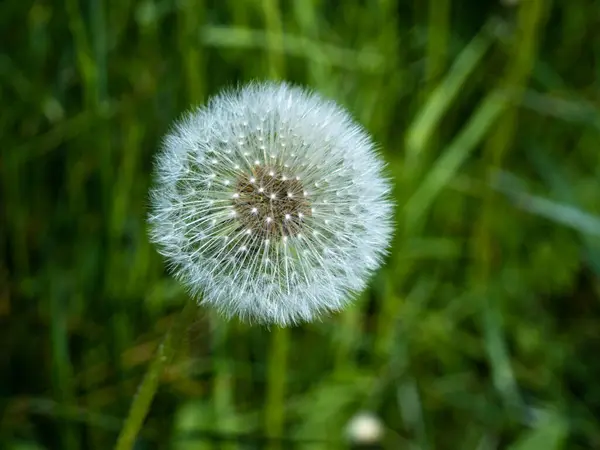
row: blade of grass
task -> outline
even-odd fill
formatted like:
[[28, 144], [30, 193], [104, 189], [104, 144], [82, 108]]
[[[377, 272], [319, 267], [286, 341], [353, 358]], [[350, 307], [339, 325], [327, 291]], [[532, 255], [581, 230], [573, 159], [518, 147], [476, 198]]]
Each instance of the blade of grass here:
[[[494, 386], [501, 396], [507, 409], [516, 414], [523, 414], [523, 402], [515, 378], [510, 360], [499, 303], [501, 293], [490, 288], [490, 279], [493, 269], [494, 238], [490, 233], [492, 221], [498, 217], [498, 206], [492, 191], [488, 190], [485, 195], [480, 221], [476, 229], [476, 238], [474, 243], [475, 255], [478, 265], [473, 282], [482, 300], [482, 325], [486, 349], [491, 369]], [[504, 93], [510, 92], [510, 98], [519, 103], [535, 62], [537, 51], [538, 33], [544, 24], [545, 0], [531, 0], [519, 4], [517, 31], [513, 37], [513, 48], [506, 72], [499, 89]], [[488, 139], [484, 151], [484, 157], [492, 171], [500, 168], [505, 154], [512, 144], [516, 130], [518, 114], [516, 106], [513, 102], [503, 113], [495, 129]]]
[[[573, 192], [572, 183], [570, 183], [562, 167], [554, 161], [548, 153], [543, 151], [536, 143], [531, 143], [527, 147], [527, 154], [539, 174], [561, 202], [570, 204], [575, 208], [581, 210], [576, 194]], [[600, 242], [583, 233], [580, 238], [584, 247], [586, 256], [594, 271], [600, 275]], [[596, 233], [600, 233], [600, 229], [593, 228], [592, 234]], [[579, 217], [579, 214], [575, 214], [573, 217]], [[587, 219], [588, 224], [592, 223]], [[589, 214], [583, 213], [587, 216]]]
[[[427, 40], [427, 44], [425, 56], [425, 82], [419, 96], [421, 104], [425, 104], [433, 91], [440, 81], [446, 69], [448, 51], [450, 44], [450, 20], [451, 0], [429, 0], [428, 9]], [[425, 156], [436, 150], [438, 144], [437, 139], [438, 135], [437, 128], [433, 128], [428, 136], [425, 146], [419, 150], [416, 155], [413, 148], [411, 153], [407, 153], [407, 170], [413, 178], [418, 178], [418, 169], [426, 163], [426, 158], [419, 158], [418, 164], [415, 158], [419, 156]]]
[[428, 36], [426, 56], [426, 82], [425, 95], [428, 96], [440, 79], [445, 70], [449, 42], [450, 40], [450, 20], [451, 0], [429, 0]]
[[86, 26], [77, 0], [66, 0], [66, 9], [68, 17], [68, 23], [74, 42], [78, 69], [82, 80], [84, 100], [84, 104], [93, 110], [95, 110], [99, 104], [98, 73], [93, 53], [86, 31]]
[[501, 393], [506, 406], [513, 410], [522, 410], [523, 403], [512, 367], [504, 333], [504, 326], [501, 313], [496, 305], [499, 298], [490, 298], [489, 295], [483, 295], [484, 300], [483, 315], [483, 322], [482, 326], [483, 330], [485, 348], [492, 368], [492, 379], [495, 389]]
[[181, 62], [186, 80], [187, 96], [186, 100], [191, 104], [199, 104], [205, 97], [206, 93], [204, 71], [205, 65], [203, 57], [204, 54], [202, 46], [197, 42], [197, 31], [201, 26], [205, 20], [204, 15], [206, 8], [203, 0], [187, 0], [178, 10], [179, 20], [182, 26], [178, 27], [179, 35], [179, 49], [181, 53]]
[[[510, 93], [514, 102], [518, 104], [521, 100], [536, 59], [538, 40], [538, 31], [543, 26], [545, 13], [545, 0], [531, 0], [520, 4], [517, 31], [514, 37], [512, 57], [502, 84], [502, 89]], [[495, 166], [499, 165], [504, 154], [510, 146], [514, 138], [518, 117], [518, 111], [513, 102], [512, 106], [506, 109], [493, 133], [487, 141], [485, 153], [491, 157], [491, 161]]]
[[518, 441], [506, 448], [509, 450], [559, 450], [565, 447], [566, 442], [569, 432], [569, 427], [563, 418], [555, 412], [542, 411], [544, 417], [539, 421], [540, 423], [532, 430], [525, 433]]
[[162, 342], [157, 350], [156, 354], [145, 375], [132, 402], [129, 412], [124, 422], [116, 443], [115, 450], [132, 450], [138, 433], [141, 429], [157, 390], [163, 370], [171, 361], [190, 324], [194, 319], [197, 308], [196, 303], [188, 299], [185, 306], [172, 327], [165, 335]]
[[481, 62], [492, 42], [486, 26], [471, 41], [462, 51], [452, 65], [447, 74], [437, 87], [433, 90], [406, 133], [406, 166], [407, 172], [416, 168], [418, 164], [419, 155], [423, 152], [442, 118], [457, 98], [462, 88], [469, 77]]
[[415, 192], [405, 205], [405, 224], [407, 233], [413, 231], [420, 223], [438, 194], [447, 184], [457, 172], [470, 154], [481, 141], [487, 132], [496, 121], [506, 106], [506, 99], [495, 90], [486, 96], [468, 122], [450, 144], [446, 150], [437, 160]]
[[594, 236], [600, 236], [600, 217], [586, 212], [573, 205], [557, 202], [553, 200], [529, 194], [523, 190], [517, 189], [513, 186], [518, 185], [514, 176], [505, 172], [498, 175], [496, 182], [492, 186], [512, 199], [519, 208], [531, 213], [545, 218], [573, 229], [585, 235]]
[[320, 42], [287, 33], [283, 35], [280, 40], [269, 31], [256, 30], [244, 27], [204, 26], [201, 32], [201, 40], [205, 45], [214, 47], [249, 48], [269, 48], [271, 52], [285, 53], [289, 55], [311, 59], [323, 64], [345, 68], [352, 70], [360, 70], [372, 73], [381, 71], [384, 64], [383, 55], [369, 50], [362, 50], [356, 51], [346, 48]]
[[[52, 370], [54, 390], [57, 399], [60, 404], [66, 406], [75, 404], [75, 396], [73, 378], [73, 368], [70, 355], [68, 342], [67, 319], [67, 314], [64, 291], [59, 284], [62, 280], [59, 274], [53, 274], [50, 292], [51, 324], [51, 333], [50, 340], [51, 344], [53, 365]], [[68, 450], [73, 450], [78, 448], [76, 430], [73, 423], [68, 420], [61, 420], [59, 428], [61, 443], [61, 448]]]
[[[293, 4], [294, 16], [296, 22], [298, 23], [303, 35], [308, 39], [314, 39], [318, 42], [320, 26], [319, 25], [321, 19], [319, 15], [319, 11], [316, 7], [316, 0], [294, 0]], [[307, 60], [309, 74], [315, 84], [323, 88], [332, 85], [333, 81], [328, 70], [329, 66], [325, 61], [327, 57], [325, 50], [322, 50], [320, 46], [315, 46], [315, 51], [321, 52], [318, 56]]]
[[265, 27], [268, 31], [267, 38], [267, 46], [268, 68], [270, 77], [274, 79], [279, 79], [284, 77], [285, 69], [284, 59], [281, 53], [277, 49], [283, 48], [283, 27], [278, 0], [263, 0], [261, 8], [263, 10], [265, 21]]

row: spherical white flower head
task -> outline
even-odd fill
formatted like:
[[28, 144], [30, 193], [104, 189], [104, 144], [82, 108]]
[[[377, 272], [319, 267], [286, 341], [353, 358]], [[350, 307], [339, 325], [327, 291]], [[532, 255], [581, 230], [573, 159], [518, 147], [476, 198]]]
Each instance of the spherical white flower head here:
[[375, 444], [380, 442], [384, 434], [384, 426], [380, 419], [372, 413], [368, 412], [361, 412], [352, 418], [348, 424], [346, 429], [347, 435], [351, 442], [358, 444]]
[[392, 206], [388, 196], [390, 185], [382, 172], [384, 164], [378, 157], [368, 134], [339, 106], [317, 95], [287, 84], [261, 83], [217, 95], [206, 107], [195, 110], [180, 120], [166, 137], [157, 159], [157, 181], [152, 193], [150, 221], [152, 238], [180, 280], [195, 294], [202, 293], [202, 302], [212, 305], [227, 316], [237, 315], [244, 319], [284, 325], [311, 320], [324, 313], [340, 309], [352, 299], [352, 294], [363, 289], [371, 272], [378, 267], [390, 241]]

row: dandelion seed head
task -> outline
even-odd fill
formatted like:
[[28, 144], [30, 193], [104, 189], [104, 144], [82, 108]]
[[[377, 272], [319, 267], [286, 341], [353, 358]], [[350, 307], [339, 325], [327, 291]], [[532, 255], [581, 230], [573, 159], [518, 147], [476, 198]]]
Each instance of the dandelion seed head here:
[[372, 413], [364, 411], [366, 412], [361, 412], [354, 416], [347, 425], [346, 430], [347, 436], [352, 443], [361, 445], [372, 445], [378, 443], [382, 440], [384, 433], [384, 429], [383, 424], [379, 418]]
[[392, 204], [389, 198], [390, 183], [383, 173], [384, 165], [376, 153], [371, 138], [346, 112], [334, 103], [306, 90], [286, 84], [261, 83], [226, 92], [215, 97], [205, 106], [189, 113], [176, 123], [165, 139], [156, 164], [156, 181], [151, 194], [150, 235], [176, 275], [194, 295], [201, 294], [201, 302], [213, 306], [225, 315], [265, 323], [275, 323], [283, 326], [311, 320], [329, 312], [339, 310], [352, 301], [354, 294], [364, 288], [372, 272], [378, 268], [389, 244], [392, 228]]

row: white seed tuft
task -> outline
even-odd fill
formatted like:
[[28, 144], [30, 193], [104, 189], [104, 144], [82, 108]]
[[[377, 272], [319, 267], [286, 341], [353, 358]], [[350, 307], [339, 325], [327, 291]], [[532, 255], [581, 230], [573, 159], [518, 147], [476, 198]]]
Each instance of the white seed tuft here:
[[286, 84], [262, 83], [223, 93], [213, 98], [207, 106], [193, 111], [178, 121], [166, 138], [157, 159], [157, 178], [151, 194], [151, 237], [176, 274], [195, 296], [202, 293], [201, 302], [214, 307], [227, 316], [237, 315], [243, 319], [285, 326], [314, 319], [323, 314], [343, 308], [366, 284], [369, 277], [380, 265], [391, 238], [393, 206], [389, 198], [390, 183], [383, 173], [384, 163], [377, 156], [372, 139], [345, 111], [334, 103], [306, 90]]
[[372, 413], [368, 412], [361, 412], [354, 416], [347, 425], [346, 430], [347, 437], [353, 444], [364, 445], [373, 445], [378, 443], [382, 440], [384, 433], [384, 428], [380, 419]]

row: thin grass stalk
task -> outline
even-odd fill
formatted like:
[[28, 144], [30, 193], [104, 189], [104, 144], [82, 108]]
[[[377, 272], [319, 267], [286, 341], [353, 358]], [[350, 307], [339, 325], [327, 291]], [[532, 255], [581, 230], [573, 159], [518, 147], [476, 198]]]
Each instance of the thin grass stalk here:
[[[520, 411], [524, 405], [520, 394], [510, 361], [501, 313], [498, 306], [499, 294], [488, 288], [494, 268], [494, 237], [491, 233], [493, 222], [498, 215], [501, 207], [496, 200], [497, 196], [492, 190], [488, 190], [485, 194], [480, 222], [476, 233], [475, 248], [477, 265], [475, 285], [479, 287], [482, 304], [482, 326], [486, 350], [489, 358], [494, 386], [501, 396], [506, 408], [514, 412]], [[538, 34], [543, 26], [546, 6], [546, 0], [529, 0], [520, 4], [518, 15], [518, 27], [512, 43], [513, 48], [504, 79], [500, 82], [500, 90], [505, 97], [509, 96], [512, 101], [504, 110], [486, 144], [484, 154], [492, 172], [500, 169], [504, 158], [514, 141], [518, 122], [518, 106], [535, 63], [537, 52]]]
[[138, 389], [117, 440], [115, 450], [131, 450], [141, 429], [158, 388], [162, 373], [172, 360], [189, 327], [195, 316], [197, 306], [194, 301], [188, 300], [172, 327], [165, 335]]

